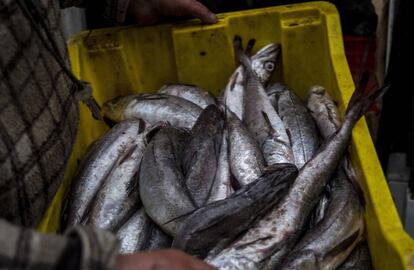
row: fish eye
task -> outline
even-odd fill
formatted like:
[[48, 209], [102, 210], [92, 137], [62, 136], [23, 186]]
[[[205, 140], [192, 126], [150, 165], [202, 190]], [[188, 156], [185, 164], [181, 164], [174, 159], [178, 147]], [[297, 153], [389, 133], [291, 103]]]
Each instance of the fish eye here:
[[273, 62], [267, 61], [269, 62], [265, 62], [264, 67], [266, 71], [272, 72], [275, 68], [275, 63]]

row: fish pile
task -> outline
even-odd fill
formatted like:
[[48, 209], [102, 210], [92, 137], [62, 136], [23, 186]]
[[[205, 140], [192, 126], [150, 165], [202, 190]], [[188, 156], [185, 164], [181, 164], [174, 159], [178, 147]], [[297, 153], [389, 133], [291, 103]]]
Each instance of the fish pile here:
[[235, 52], [241, 65], [234, 72], [219, 98], [196, 86], [180, 84], [165, 85], [155, 94], [137, 94], [115, 98], [104, 104], [102, 111], [105, 118], [117, 124], [90, 147], [76, 174], [68, 200], [67, 224], [85, 224], [113, 231], [119, 237], [123, 254], [154, 249], [177, 248], [199, 258], [220, 269], [366, 269], [371, 263], [365, 239], [364, 214], [364, 202], [347, 151], [353, 127], [373, 102], [386, 88], [380, 89], [369, 94], [364, 93], [367, 77], [362, 78], [352, 97], [341, 122], [335, 103], [322, 86], [311, 86], [307, 101], [303, 102], [287, 87], [279, 83], [269, 84], [281, 48], [279, 44], [269, 44], [251, 56], [254, 41], [249, 41], [244, 51], [240, 36], [234, 39]]

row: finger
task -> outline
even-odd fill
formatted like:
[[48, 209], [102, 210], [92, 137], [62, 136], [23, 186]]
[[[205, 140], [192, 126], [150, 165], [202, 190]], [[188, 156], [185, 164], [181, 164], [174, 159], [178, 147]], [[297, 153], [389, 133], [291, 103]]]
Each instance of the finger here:
[[201, 260], [197, 259], [193, 257], [191, 257], [192, 263], [192, 269], [197, 270], [217, 270], [216, 268], [212, 266]]
[[183, 16], [184, 15], [188, 15], [196, 17], [200, 19], [203, 23], [212, 24], [219, 22], [215, 14], [210, 11], [209, 9], [199, 2], [195, 0], [188, 0], [182, 7]]

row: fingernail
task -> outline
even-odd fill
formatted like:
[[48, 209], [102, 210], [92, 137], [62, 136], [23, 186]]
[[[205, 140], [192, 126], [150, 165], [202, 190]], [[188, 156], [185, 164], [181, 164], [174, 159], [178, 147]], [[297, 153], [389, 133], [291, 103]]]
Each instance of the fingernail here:
[[217, 17], [214, 13], [210, 13], [209, 18], [210, 23], [217, 23], [218, 22], [218, 18]]

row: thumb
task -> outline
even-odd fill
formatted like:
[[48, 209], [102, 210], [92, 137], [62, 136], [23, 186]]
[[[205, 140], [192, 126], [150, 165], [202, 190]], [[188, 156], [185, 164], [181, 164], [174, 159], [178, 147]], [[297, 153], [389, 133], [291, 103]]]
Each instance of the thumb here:
[[182, 6], [182, 10], [181, 11], [183, 15], [187, 15], [196, 17], [200, 19], [203, 23], [212, 24], [216, 23], [219, 21], [218, 20], [214, 13], [213, 13], [206, 7], [202, 4], [196, 0], [186, 0], [187, 3]]

